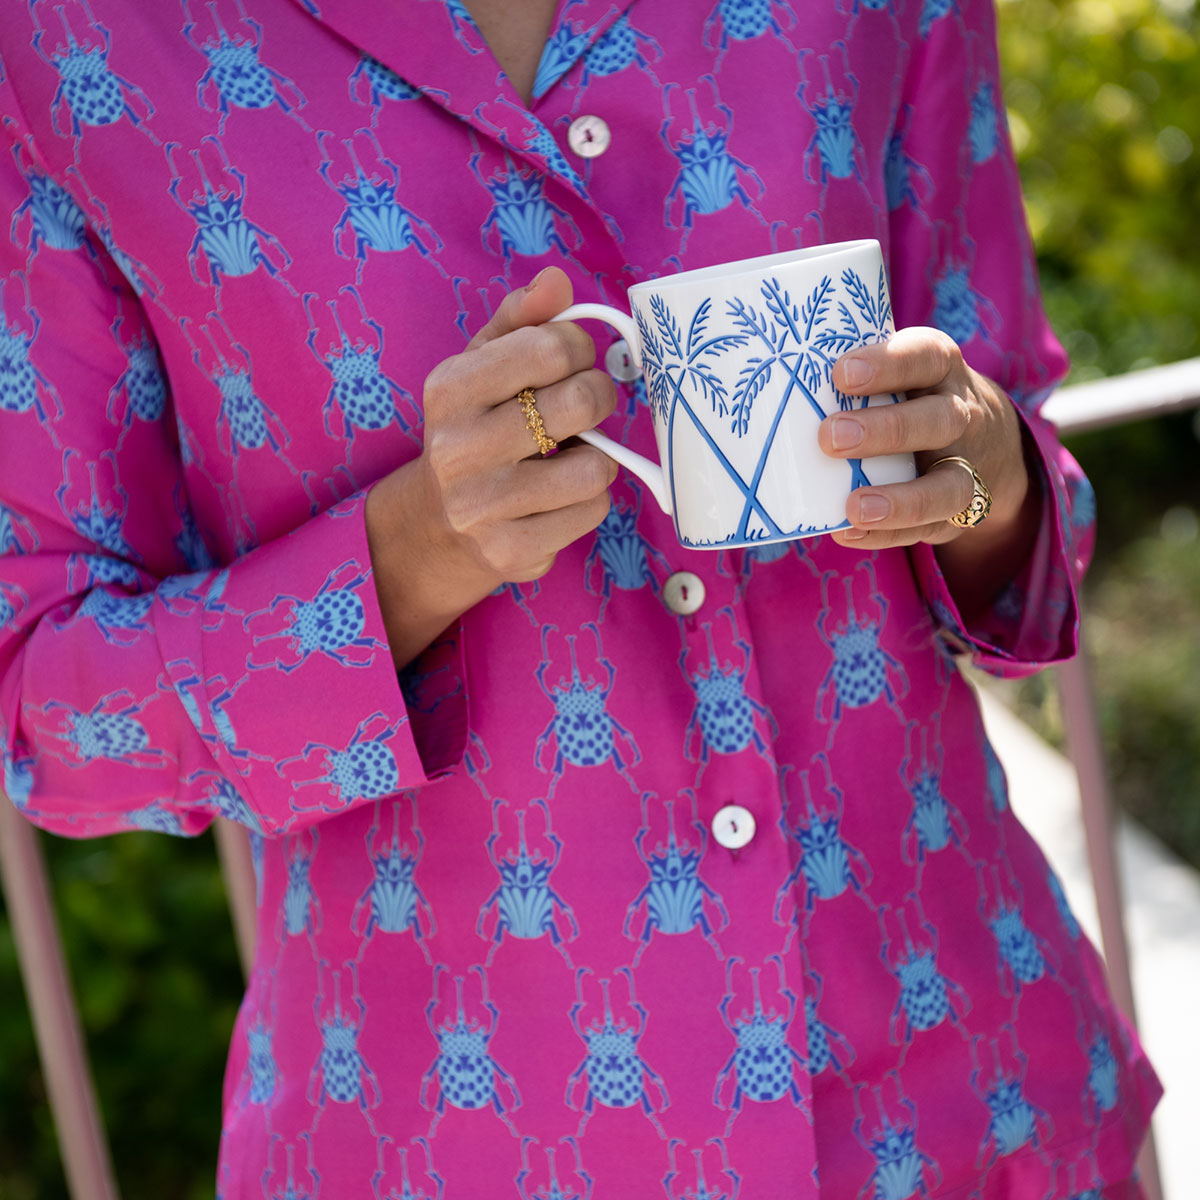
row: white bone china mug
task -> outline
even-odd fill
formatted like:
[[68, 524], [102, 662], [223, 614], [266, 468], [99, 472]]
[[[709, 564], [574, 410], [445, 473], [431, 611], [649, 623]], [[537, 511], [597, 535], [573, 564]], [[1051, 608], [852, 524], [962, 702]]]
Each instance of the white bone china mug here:
[[908, 481], [916, 476], [911, 453], [858, 459], [831, 459], [818, 448], [817, 427], [827, 414], [900, 401], [899, 394], [847, 397], [832, 386], [831, 370], [839, 355], [865, 344], [887, 339], [895, 330], [879, 242], [864, 240], [812, 247], [702, 268], [636, 284], [627, 291], [632, 314], [598, 303], [575, 304], [553, 319], [597, 318], [614, 327], [626, 341], [632, 361], [644, 375], [661, 465], [594, 430], [579, 435], [641, 478], [674, 523], [680, 543], [691, 548], [726, 548], [800, 539], [848, 527], [844, 509], [849, 492], [860, 486]]

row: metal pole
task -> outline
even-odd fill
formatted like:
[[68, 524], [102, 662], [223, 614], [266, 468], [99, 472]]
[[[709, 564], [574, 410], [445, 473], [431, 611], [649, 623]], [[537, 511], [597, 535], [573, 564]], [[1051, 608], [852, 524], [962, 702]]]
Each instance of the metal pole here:
[[[1118, 865], [1115, 852], [1115, 834], [1103, 747], [1085, 652], [1081, 649], [1074, 659], [1056, 667], [1056, 673], [1070, 755], [1078, 777], [1082, 818], [1100, 925], [1102, 944], [1110, 987], [1117, 1003], [1136, 1029], [1137, 1021], [1127, 941], [1123, 920], [1123, 908]], [[1146, 1200], [1161, 1200], [1163, 1196], [1153, 1132], [1148, 1134], [1138, 1162]]]
[[232, 918], [244, 978], [249, 978], [254, 956], [257, 914], [256, 897], [256, 883], [246, 828], [222, 818], [215, 818], [213, 829]]
[[74, 1200], [117, 1200], [118, 1193], [60, 941], [46, 877], [44, 861], [35, 830], [0, 791], [0, 875], [56, 1128], [69, 1191]]

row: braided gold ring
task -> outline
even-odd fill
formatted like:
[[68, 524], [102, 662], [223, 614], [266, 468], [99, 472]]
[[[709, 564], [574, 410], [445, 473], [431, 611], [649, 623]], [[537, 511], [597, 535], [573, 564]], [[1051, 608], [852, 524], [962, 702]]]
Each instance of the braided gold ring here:
[[526, 427], [531, 433], [536, 442], [540, 453], [544, 458], [556, 451], [558, 447], [557, 443], [546, 431], [542, 417], [536, 406], [534, 391], [532, 388], [525, 388], [515, 397], [526, 420]]
[[947, 519], [950, 523], [959, 528], [973, 528], [979, 525], [989, 514], [992, 504], [992, 497], [990, 491], [973, 465], [965, 458], [958, 456], [949, 456], [940, 459], [931, 464], [927, 472], [944, 463], [952, 463], [962, 466], [970, 473], [973, 484], [973, 495], [967, 507]]

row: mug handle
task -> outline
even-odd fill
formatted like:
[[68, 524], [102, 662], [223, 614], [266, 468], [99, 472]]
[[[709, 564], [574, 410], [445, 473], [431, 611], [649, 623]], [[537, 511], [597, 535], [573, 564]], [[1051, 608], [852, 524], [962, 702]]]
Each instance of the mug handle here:
[[[594, 446], [629, 470], [644, 482], [665, 514], [674, 515], [664, 472], [660, 464], [626, 447], [593, 428], [579, 433], [580, 439]], [[555, 321], [591, 318], [603, 321], [617, 330], [626, 342], [633, 364], [641, 371], [642, 365], [639, 341], [636, 324], [631, 316], [614, 307], [597, 303], [579, 303], [571, 306], [550, 320]]]

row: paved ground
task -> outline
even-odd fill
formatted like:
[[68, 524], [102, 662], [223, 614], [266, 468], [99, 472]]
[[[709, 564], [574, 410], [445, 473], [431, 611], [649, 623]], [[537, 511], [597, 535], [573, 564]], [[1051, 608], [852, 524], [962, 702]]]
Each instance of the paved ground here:
[[[1200, 1195], [1195, 1158], [1200, 1142], [1200, 1021], [1196, 1021], [1200, 991], [1200, 877], [1145, 831], [1127, 820], [1120, 825], [1118, 852], [1127, 911], [1127, 927], [1141, 1038], [1167, 1090], [1154, 1122], [1165, 1200], [1191, 1200]], [[1009, 775], [1012, 806], [1041, 845], [1060, 876], [1073, 909], [1094, 943], [1099, 944], [1098, 925], [1079, 814], [1078, 786], [1071, 764], [985, 692], [982, 696], [985, 724]]]

